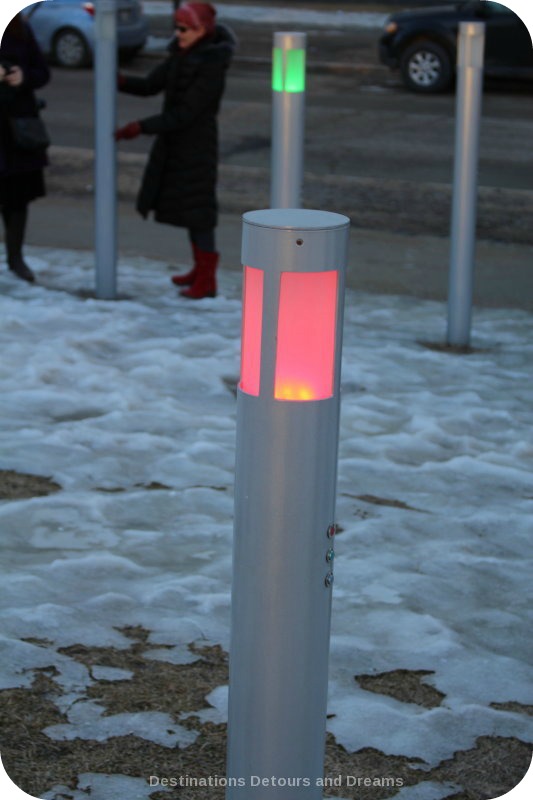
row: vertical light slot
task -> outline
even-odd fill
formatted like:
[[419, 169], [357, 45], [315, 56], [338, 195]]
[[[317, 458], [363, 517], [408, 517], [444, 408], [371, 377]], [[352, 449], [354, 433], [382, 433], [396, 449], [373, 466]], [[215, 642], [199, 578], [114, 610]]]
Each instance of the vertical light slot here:
[[285, 75], [284, 88], [286, 92], [295, 93], [301, 93], [305, 91], [305, 56], [306, 54], [304, 49], [294, 49], [286, 51], [286, 71]]
[[274, 47], [272, 55], [272, 91], [282, 92], [284, 87], [283, 72], [283, 50], [278, 47]]
[[305, 401], [325, 399], [333, 395], [334, 380], [338, 274], [334, 271], [309, 273], [281, 273], [274, 395], [276, 400], [295, 401]]
[[277, 92], [300, 93], [305, 91], [306, 74], [305, 70], [306, 56], [305, 49], [285, 49], [278, 47], [274, 47], [272, 54], [272, 89]]
[[262, 332], [264, 272], [259, 269], [245, 266], [244, 275], [242, 335], [241, 372], [240, 389], [248, 394], [258, 396], [260, 391], [261, 352]]

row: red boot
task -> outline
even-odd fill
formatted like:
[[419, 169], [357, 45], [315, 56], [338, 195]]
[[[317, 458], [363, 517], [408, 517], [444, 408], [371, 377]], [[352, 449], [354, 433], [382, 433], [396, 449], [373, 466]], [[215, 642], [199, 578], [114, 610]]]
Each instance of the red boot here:
[[170, 278], [173, 284], [179, 286], [191, 286], [194, 282], [198, 273], [198, 262], [201, 252], [197, 246], [192, 242], [193, 257], [194, 261], [192, 269], [187, 273], [183, 275], [174, 275]]
[[193, 283], [190, 288], [181, 291], [179, 295], [191, 299], [201, 299], [207, 297], [215, 297], [217, 293], [216, 274], [219, 258], [219, 254], [216, 252], [198, 251], [197, 272]]

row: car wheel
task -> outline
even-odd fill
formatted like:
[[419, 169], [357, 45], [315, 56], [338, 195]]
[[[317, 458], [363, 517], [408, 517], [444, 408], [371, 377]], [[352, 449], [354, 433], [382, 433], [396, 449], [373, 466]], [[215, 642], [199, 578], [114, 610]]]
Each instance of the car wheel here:
[[52, 54], [55, 62], [61, 67], [72, 68], [86, 67], [90, 64], [91, 60], [89, 48], [84, 37], [80, 32], [73, 28], [67, 28], [58, 32], [54, 38]]
[[444, 91], [450, 86], [453, 74], [451, 57], [443, 47], [431, 41], [418, 41], [406, 49], [401, 57], [400, 68], [404, 83], [407, 88], [414, 91], [427, 93]]

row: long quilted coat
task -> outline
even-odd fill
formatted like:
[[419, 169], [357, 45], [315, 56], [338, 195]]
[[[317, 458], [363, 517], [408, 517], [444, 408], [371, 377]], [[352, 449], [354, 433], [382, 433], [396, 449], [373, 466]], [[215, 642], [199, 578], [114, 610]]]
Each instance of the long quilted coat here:
[[137, 200], [137, 210], [145, 218], [152, 210], [158, 222], [189, 228], [215, 228], [217, 221], [216, 189], [218, 153], [218, 139], [217, 116], [225, 85], [225, 75], [235, 48], [235, 38], [230, 30], [219, 24], [212, 36], [201, 40], [188, 51], [181, 51], [175, 41], [170, 44], [170, 56], [145, 77], [127, 77], [121, 82], [120, 90], [131, 94], [146, 96], [164, 92], [163, 108], [160, 114], [140, 120], [142, 133], [156, 135]]
[[43, 56], [28, 25], [21, 21], [16, 26], [17, 18], [6, 30], [1, 40], [0, 55], [0, 62], [6, 69], [15, 65], [21, 67], [24, 77], [23, 83], [18, 87], [10, 87], [4, 81], [0, 82], [0, 175], [20, 175], [22, 181], [26, 172], [42, 168], [48, 163], [45, 151], [30, 152], [15, 148], [9, 126], [9, 117], [29, 117], [38, 116], [36, 100], [34, 90], [42, 87], [50, 80], [50, 72]]

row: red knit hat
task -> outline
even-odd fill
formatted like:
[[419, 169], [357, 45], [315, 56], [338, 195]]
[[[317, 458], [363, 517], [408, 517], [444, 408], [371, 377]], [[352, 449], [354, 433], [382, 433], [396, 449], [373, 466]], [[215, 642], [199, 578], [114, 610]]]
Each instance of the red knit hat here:
[[176, 23], [183, 24], [193, 29], [197, 29], [203, 26], [208, 34], [214, 33], [216, 10], [210, 3], [196, 2], [185, 3], [176, 10], [174, 17]]

